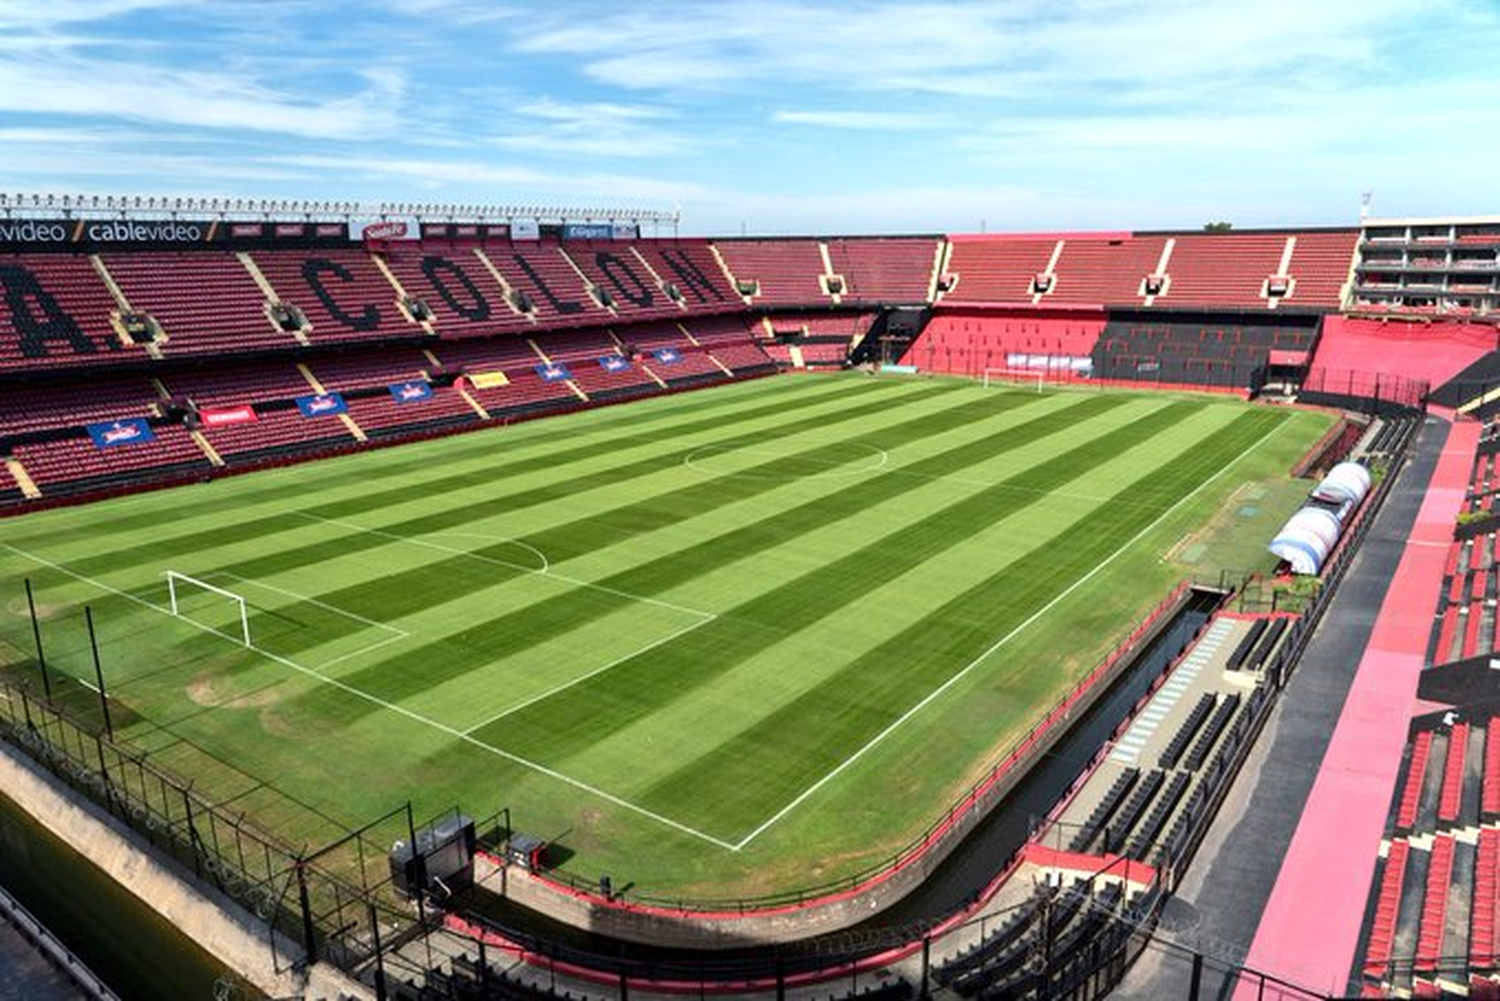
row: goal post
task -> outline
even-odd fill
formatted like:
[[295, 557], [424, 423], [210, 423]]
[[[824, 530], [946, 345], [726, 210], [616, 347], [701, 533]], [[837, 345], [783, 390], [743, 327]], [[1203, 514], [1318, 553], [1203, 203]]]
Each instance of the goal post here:
[[[189, 589], [196, 589], [209, 592], [234, 603], [239, 613], [240, 639], [247, 648], [252, 646], [250, 630], [248, 622], [248, 605], [242, 596], [197, 578], [176, 571], [168, 570], [165, 574], [168, 583], [170, 600], [170, 611], [172, 615], [181, 617], [179, 597], [179, 587], [185, 586]], [[231, 639], [236, 638], [220, 633]], [[220, 632], [204, 626], [214, 632]]]
[[1031, 368], [1013, 368], [1007, 367], [993, 368], [987, 367], [983, 370], [982, 383], [985, 388], [1000, 386], [1016, 387], [1034, 390], [1039, 393], [1043, 391], [1047, 373], [1042, 370]]

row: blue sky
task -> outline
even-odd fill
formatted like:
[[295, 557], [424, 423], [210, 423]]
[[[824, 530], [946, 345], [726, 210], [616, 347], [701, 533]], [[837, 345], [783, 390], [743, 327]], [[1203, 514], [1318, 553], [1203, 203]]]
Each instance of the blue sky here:
[[735, 234], [1195, 227], [1216, 218], [1240, 225], [1353, 224], [1366, 189], [1378, 215], [1500, 214], [1500, 3], [1493, 0], [1012, 0], [981, 3], [828, 3], [823, 0], [496, 3], [438, 0], [329, 4], [298, 0], [237, 3], [184, 0], [0, 0], [0, 191], [682, 208], [684, 233]]

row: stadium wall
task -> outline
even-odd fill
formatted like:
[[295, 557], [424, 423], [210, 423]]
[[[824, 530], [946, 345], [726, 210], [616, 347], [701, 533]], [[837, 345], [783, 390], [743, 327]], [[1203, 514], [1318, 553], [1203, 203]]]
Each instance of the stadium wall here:
[[[86, 856], [99, 869], [268, 996], [281, 997], [374, 999], [368, 988], [323, 962], [307, 967], [290, 963], [279, 969], [268, 946], [266, 929], [240, 906], [217, 896], [207, 884], [170, 864], [140, 836], [76, 792], [57, 781], [12, 748], [0, 742], [0, 787], [10, 799], [51, 833]], [[278, 938], [274, 948], [285, 958], [303, 955], [298, 945], [272, 932]]]

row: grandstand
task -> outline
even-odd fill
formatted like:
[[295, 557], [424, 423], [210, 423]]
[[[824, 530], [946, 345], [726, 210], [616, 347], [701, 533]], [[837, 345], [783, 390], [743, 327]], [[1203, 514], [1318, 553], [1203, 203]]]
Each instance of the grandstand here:
[[[1157, 671], [1074, 770], [995, 881], [916, 936], [810, 968], [807, 981], [874, 969], [891, 997], [936, 985], [962, 996], [1067, 996], [1121, 975], [1132, 930], [1158, 919], [1306, 650], [1415, 441], [1419, 412], [1449, 420], [1470, 476], [1460, 487], [1435, 478], [1414, 571], [1424, 583], [1418, 688], [1371, 759], [1393, 779], [1379, 844], [1350, 843], [1341, 884], [1367, 896], [1363, 912], [1338, 915], [1348, 941], [1312, 943], [1343, 964], [1351, 993], [1499, 992], [1500, 698], [1491, 670], [1500, 642], [1500, 436], [1476, 430], [1500, 401], [1500, 225], [1491, 219], [1367, 220], [1360, 227], [1230, 231], [699, 238], [642, 236], [638, 223], [561, 220], [348, 217], [247, 222], [212, 213], [177, 219], [189, 240], [110, 239], [108, 227], [65, 226], [72, 239], [0, 246], [0, 512], [20, 528], [5, 567], [69, 596], [102, 579], [112, 606], [151, 605], [156, 578], [168, 569], [249, 593], [268, 659], [301, 675], [275, 722], [334, 719], [357, 756], [369, 753], [392, 706], [441, 796], [473, 791], [447, 765], [496, 767], [513, 795], [558, 831], [579, 819], [582, 858], [667, 882], [664, 897], [633, 896], [559, 865], [525, 876], [506, 855], [513, 830], [486, 848], [545, 912], [623, 938], [759, 935], [786, 909], [823, 921], [849, 897], [895, 906], [894, 886], [938, 865], [1106, 689], [1149, 654]], [[1232, 530], [1302, 501], [1289, 469], [1318, 439], [1318, 466], [1354, 453], [1384, 478], [1309, 593], [1280, 567], [1208, 566], [1217, 581], [1168, 591], [1192, 552], [1268, 558]], [[122, 706], [193, 718], [194, 740], [237, 751], [212, 721], [256, 705], [249, 659], [180, 685], [131, 676]], [[460, 948], [411, 991], [502, 982], [536, 990], [536, 978]], [[353, 459], [128, 501], [114, 541], [84, 502], [338, 455]], [[950, 687], [996, 715], [996, 732], [968, 733], [955, 705], [923, 737], [881, 742]], [[452, 913], [449, 932], [540, 967], [513, 931]], [[993, 691], [965, 679], [997, 649], [1039, 621], [1048, 631], [1021, 649]], [[1241, 958], [1268, 975], [1314, 975], [1263, 941]], [[827, 785], [846, 818], [779, 823]], [[188, 532], [155, 536], [179, 497], [205, 506]], [[909, 791], [924, 814], [891, 823], [868, 803]], [[645, 965], [589, 974], [653, 990], [670, 979]], [[502, 653], [520, 665], [504, 684], [467, 684]], [[31, 669], [25, 631], [5, 634], [6, 669]], [[722, 980], [784, 990], [784, 965]], [[202, 635], [148, 653], [213, 659]], [[803, 377], [801, 372], [854, 368], [893, 379]], [[1129, 393], [1010, 392], [968, 383], [1062, 390], [1121, 388]], [[1273, 896], [1261, 935], [1290, 919]], [[178, 698], [216, 698], [202, 722]], [[1039, 949], [1056, 950], [1044, 977], [1027, 965]], [[1261, 406], [1264, 397], [1348, 411]], [[451, 437], [376, 457], [377, 447]]]

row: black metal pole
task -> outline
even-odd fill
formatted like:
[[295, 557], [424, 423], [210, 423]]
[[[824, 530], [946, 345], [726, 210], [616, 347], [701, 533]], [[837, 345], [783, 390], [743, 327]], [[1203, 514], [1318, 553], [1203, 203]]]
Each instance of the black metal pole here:
[[113, 735], [112, 726], [106, 691], [99, 654], [92, 614], [90, 606], [85, 606], [85, 613], [97, 683], [106, 734], [112, 739]]
[[[370, 918], [375, 962], [374, 984], [376, 993], [377, 1001], [387, 1001], [388, 995], [383, 961], [382, 948], [378, 924], [378, 916], [373, 903], [367, 903]], [[481, 960], [483, 956], [483, 944], [481, 940]]]
[[419, 849], [414, 822], [414, 816], [411, 801], [406, 802], [406, 811], [412, 858], [412, 867], [415, 884], [414, 890], [419, 913], [420, 924], [425, 928], [427, 920], [424, 901], [426, 888], [425, 862]]
[[38, 618], [36, 612], [31, 581], [28, 576], [24, 581], [34, 638], [37, 658], [43, 682], [45, 695], [50, 703], [52, 699], [52, 694], [49, 674], [46, 666]]
[[302, 919], [304, 943], [307, 964], [311, 966], [317, 962], [317, 945], [310, 898], [305, 871], [305, 859], [298, 858], [295, 865], [295, 871], [298, 884], [300, 911]]

